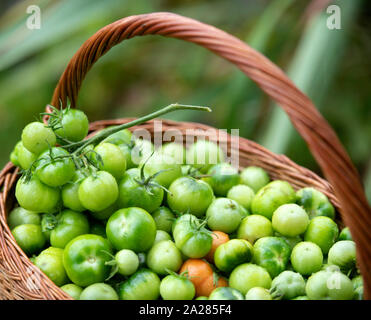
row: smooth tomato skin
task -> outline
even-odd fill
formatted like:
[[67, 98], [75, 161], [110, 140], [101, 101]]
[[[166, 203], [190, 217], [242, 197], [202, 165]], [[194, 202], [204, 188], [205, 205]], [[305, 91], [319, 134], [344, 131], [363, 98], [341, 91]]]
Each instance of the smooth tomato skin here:
[[167, 195], [167, 202], [171, 210], [175, 212], [181, 213], [185, 213], [187, 212], [194, 215], [198, 217], [202, 217], [213, 200], [214, 196], [213, 191], [209, 184], [201, 180], [197, 180], [191, 177], [182, 177], [177, 179], [170, 185], [169, 190], [170, 191]]
[[253, 287], [247, 292], [245, 296], [245, 300], [273, 300], [271, 295], [268, 289], [260, 287]]
[[212, 291], [208, 299], [211, 300], [245, 300], [244, 296], [242, 293], [235, 289], [230, 287], [218, 287]]
[[288, 299], [290, 300], [298, 296], [305, 295], [305, 286], [306, 284], [304, 279], [301, 274], [291, 271], [286, 270], [281, 273], [273, 279], [270, 290], [273, 297], [281, 299]]
[[161, 230], [166, 232], [169, 233], [172, 231], [172, 226], [175, 219], [175, 215], [174, 214], [169, 208], [162, 206], [153, 211], [152, 213], [152, 217], [154, 218], [156, 225], [157, 230]]
[[16, 226], [24, 224], [33, 224], [40, 225], [41, 223], [41, 219], [40, 214], [32, 211], [27, 210], [21, 207], [15, 207], [9, 214], [7, 219], [8, 225], [11, 230], [15, 228]]
[[347, 274], [350, 271], [355, 268], [356, 264], [356, 249], [355, 242], [350, 240], [343, 240], [335, 243], [330, 249], [328, 253], [328, 263], [330, 264], [337, 265], [343, 273]]
[[162, 279], [160, 286], [160, 294], [163, 300], [192, 300], [195, 295], [195, 288], [192, 282], [184, 276], [169, 275]]
[[273, 230], [271, 221], [265, 217], [260, 215], [251, 215], [244, 218], [238, 228], [237, 233], [237, 238], [248, 240], [250, 243], [254, 244], [255, 241], [261, 238], [271, 236], [273, 235]]
[[[108, 172], [111, 174], [118, 180], [122, 178], [125, 172], [126, 168], [126, 160], [124, 155], [119, 147], [114, 144], [106, 142], [102, 142], [93, 149], [97, 154], [92, 153], [92, 157], [97, 164], [100, 170], [103, 170]], [[99, 155], [102, 162], [99, 161], [97, 155]]]
[[139, 266], [139, 260], [138, 256], [134, 251], [126, 249], [125, 249], [118, 251], [115, 256], [115, 259], [117, 263], [119, 273], [124, 276], [129, 276], [136, 272]]
[[251, 258], [252, 260], [253, 249], [252, 245], [246, 240], [242, 239], [233, 239], [219, 246], [216, 250], [214, 257], [216, 267], [220, 270], [226, 272], [231, 272], [234, 268], [243, 263], [250, 262]]
[[87, 136], [89, 128], [89, 123], [88, 119], [86, 115], [83, 111], [76, 109], [63, 110], [63, 117], [61, 123], [62, 128], [57, 129], [55, 132], [58, 136], [73, 142], [77, 142], [83, 140]]
[[56, 285], [60, 287], [68, 282], [68, 278], [63, 264], [63, 249], [53, 247], [49, 247], [41, 252], [34, 260], [34, 264], [52, 280]]
[[276, 209], [273, 214], [272, 219], [272, 225], [274, 230], [285, 236], [290, 237], [294, 237], [304, 233], [307, 228], [309, 223], [309, 219], [308, 215], [305, 210], [296, 204], [284, 204]]
[[156, 235], [155, 239], [154, 244], [161, 241], [168, 240], [172, 240], [172, 237], [166, 232], [162, 230], [158, 230], [156, 231]]
[[103, 251], [106, 251], [112, 254], [112, 250], [111, 245], [107, 239], [97, 235], [87, 234], [76, 237], [70, 241], [64, 249], [63, 262], [66, 272], [70, 280], [75, 284], [82, 287], [85, 287], [95, 283], [105, 281], [109, 275], [111, 268], [110, 266], [105, 264], [107, 262], [112, 258]]
[[186, 150], [183, 146], [183, 145], [178, 143], [172, 142], [168, 143], [166, 143], [162, 145], [158, 151], [159, 152], [170, 156], [174, 158], [178, 164], [184, 164], [186, 161]]
[[74, 176], [70, 182], [65, 184], [66, 185], [62, 186], [61, 193], [62, 198], [63, 206], [72, 210], [75, 211], [81, 212], [86, 210], [86, 209], [82, 204], [78, 196], [78, 190], [82, 181], [85, 177], [81, 171], [77, 170]]
[[109, 173], [105, 171], [98, 171], [94, 176], [90, 176], [84, 179], [81, 184], [78, 190], [78, 196], [81, 203], [85, 208], [89, 210], [94, 212], [101, 211], [107, 208], [111, 205], [116, 202], [119, 192], [117, 183], [114, 177]]
[[147, 258], [146, 262], [148, 267], [159, 275], [164, 275], [168, 274], [168, 270], [176, 272], [179, 270], [182, 264], [182, 258], [181, 253], [173, 241], [169, 240], [164, 240], [154, 244], [152, 248], [148, 251]]
[[160, 207], [162, 203], [164, 195], [164, 191], [159, 187], [154, 186], [150, 185], [145, 186], [138, 183], [137, 181], [140, 181], [140, 170], [137, 168], [132, 168], [125, 172], [123, 176], [118, 185], [119, 189], [118, 205], [122, 208], [131, 207], [139, 207], [151, 213]]
[[229, 278], [229, 286], [238, 290], [245, 295], [251, 288], [256, 287], [260, 287], [268, 289], [270, 288], [272, 280], [267, 270], [257, 265], [249, 263], [245, 263], [240, 265], [233, 270]]
[[208, 171], [207, 174], [210, 177], [203, 178], [212, 188], [216, 196], [225, 197], [231, 188], [239, 183], [240, 179], [238, 172], [239, 171], [227, 163], [221, 163], [213, 165]]
[[241, 222], [242, 218], [241, 213], [241, 208], [237, 202], [231, 199], [225, 198], [216, 198], [209, 206], [206, 212], [207, 223], [208, 227], [212, 230], [217, 230], [222, 231], [226, 233], [231, 233], [235, 231], [239, 226]]
[[205, 259], [211, 263], [215, 262], [214, 261], [214, 256], [215, 252], [220, 245], [229, 241], [230, 239], [228, 234], [221, 231], [213, 231], [213, 232], [211, 235], [213, 239], [211, 248], [207, 255], [206, 254]]
[[79, 300], [80, 298], [80, 296], [83, 290], [82, 288], [74, 284], [70, 283], [68, 284], [64, 284], [66, 285], [61, 286], [61, 289], [75, 300]]
[[108, 238], [116, 250], [129, 249], [137, 253], [146, 251], [151, 248], [154, 242], [156, 234], [156, 225], [151, 215], [143, 209], [135, 207], [122, 209], [115, 212], [109, 219], [106, 226], [106, 233]]
[[342, 229], [339, 235], [338, 240], [338, 241], [345, 240], [353, 240], [352, 236], [350, 232], [350, 229], [347, 227], [346, 227]]
[[263, 187], [268, 184], [270, 180], [269, 176], [265, 170], [259, 167], [251, 166], [242, 170], [240, 175], [240, 179], [241, 183], [248, 186], [256, 193]]
[[29, 169], [34, 162], [35, 161], [37, 160], [38, 156], [38, 155], [31, 152], [23, 146], [22, 142], [20, 142], [18, 146], [17, 144], [17, 158], [18, 164], [21, 168], [25, 170]]
[[262, 215], [271, 220], [274, 211], [283, 204], [292, 203], [296, 202], [296, 197], [295, 192], [291, 185], [287, 181], [276, 180], [269, 183], [259, 190], [256, 194], [251, 204], [251, 210], [253, 214], [258, 214]]
[[50, 242], [53, 247], [59, 248], [63, 248], [73, 239], [80, 235], [89, 233], [89, 223], [87, 218], [84, 214], [70, 210], [64, 210], [56, 216], [58, 222], [54, 229], [50, 233]]
[[110, 135], [101, 142], [107, 142], [119, 146], [122, 144], [130, 145], [132, 142], [133, 137], [131, 131], [127, 129], [124, 129]]
[[299, 273], [306, 276], [310, 275], [320, 270], [322, 266], [323, 262], [323, 255], [320, 247], [314, 243], [310, 242], [305, 242], [305, 241], [297, 244], [292, 250], [290, 259], [294, 270]]
[[331, 219], [327, 217], [323, 216], [319, 216], [312, 219], [309, 224], [307, 229], [304, 235], [304, 240], [312, 242], [317, 244], [321, 249], [324, 254], [327, 254], [332, 245], [334, 244], [339, 234], [339, 230], [337, 224]]
[[264, 267], [269, 273], [272, 278], [276, 276], [285, 270], [289, 261], [291, 249], [284, 239], [276, 237], [265, 237], [256, 241], [253, 248], [253, 262], [258, 265]]
[[41, 225], [27, 224], [23, 224], [16, 227], [11, 231], [17, 243], [24, 252], [29, 256], [38, 252], [43, 249], [45, 243], [45, 239], [42, 233]]
[[115, 290], [109, 285], [105, 283], [95, 283], [90, 285], [83, 290], [80, 295], [80, 300], [119, 300], [119, 297]]
[[231, 199], [237, 202], [238, 203], [248, 211], [251, 209], [251, 204], [253, 199], [255, 195], [253, 189], [246, 185], [240, 184], [234, 186], [230, 189], [229, 190], [227, 194], [227, 198]]
[[22, 142], [24, 147], [31, 152], [37, 155], [41, 153], [49, 148], [49, 146], [53, 147], [56, 143], [56, 137], [54, 133], [51, 128], [47, 128], [43, 123], [39, 122], [32, 122], [25, 127], [22, 132]]
[[28, 182], [22, 176], [18, 181], [16, 187], [15, 195], [18, 202], [20, 206], [28, 210], [36, 212], [44, 212], [44, 213], [56, 211], [61, 199], [60, 190], [56, 188], [50, 187], [44, 184], [43, 184], [34, 174]]
[[126, 281], [122, 283], [119, 287], [119, 296], [120, 300], [155, 300], [159, 298], [160, 294], [160, 285], [161, 281], [157, 274], [150, 270], [145, 268], [141, 268], [136, 272]]

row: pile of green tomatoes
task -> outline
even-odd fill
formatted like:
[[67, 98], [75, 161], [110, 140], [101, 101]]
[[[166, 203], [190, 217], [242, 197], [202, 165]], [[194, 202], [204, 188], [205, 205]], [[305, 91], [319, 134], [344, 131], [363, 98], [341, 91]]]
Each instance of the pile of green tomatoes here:
[[8, 217], [8, 224], [17, 243], [39, 269], [72, 298], [84, 300], [193, 300], [275, 300], [279, 299], [300, 300], [347, 300], [363, 298], [363, 281], [356, 264], [356, 248], [348, 228], [340, 229], [335, 220], [335, 210], [326, 195], [310, 186], [295, 191], [287, 181], [272, 180], [264, 169], [252, 166], [238, 170], [227, 163], [223, 150], [215, 143], [200, 139], [187, 149], [182, 145], [170, 141], [157, 148], [149, 140], [137, 139], [127, 128], [114, 132], [104, 128], [100, 139], [86, 139], [89, 126], [88, 117], [80, 110], [67, 108], [50, 112], [48, 123], [32, 122], [26, 126], [10, 157], [13, 164], [19, 167], [22, 175], [17, 181], [15, 193], [17, 204]]

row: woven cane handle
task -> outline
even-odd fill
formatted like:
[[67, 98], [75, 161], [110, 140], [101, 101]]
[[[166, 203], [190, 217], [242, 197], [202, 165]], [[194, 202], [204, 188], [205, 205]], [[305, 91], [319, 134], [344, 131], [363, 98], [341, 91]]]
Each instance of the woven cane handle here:
[[58, 107], [61, 101], [64, 107], [68, 98], [71, 103], [72, 107], [76, 106], [79, 89], [85, 76], [95, 62], [111, 48], [126, 39], [144, 35], [160, 35], [185, 40], [202, 46], [231, 62], [235, 65], [260, 86], [262, 90], [280, 105], [290, 117], [292, 123], [307, 143], [313, 155], [322, 169], [325, 176], [332, 186], [341, 206], [342, 219], [349, 228], [357, 245], [358, 259], [365, 283], [365, 297], [371, 298], [371, 210], [366, 199], [358, 173], [336, 135], [327, 122], [320, 114], [306, 95], [304, 95], [278, 67], [265, 57], [238, 39], [216, 28], [185, 17], [170, 13], [152, 13], [124, 18], [104, 27], [86, 41], [72, 58], [62, 76], [55, 90], [51, 104]]

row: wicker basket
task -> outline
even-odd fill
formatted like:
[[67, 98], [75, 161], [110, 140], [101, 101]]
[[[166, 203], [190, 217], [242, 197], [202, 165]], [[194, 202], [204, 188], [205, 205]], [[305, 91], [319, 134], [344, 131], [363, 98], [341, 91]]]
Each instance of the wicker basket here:
[[[288, 181], [297, 189], [306, 186], [313, 186], [326, 194], [341, 214], [342, 221], [349, 227], [357, 246], [357, 260], [364, 279], [364, 292], [366, 300], [371, 298], [371, 231], [371, 210], [366, 199], [359, 176], [349, 157], [334, 132], [324, 118], [319, 113], [307, 96], [300, 92], [281, 70], [266, 58], [238, 39], [214, 27], [171, 13], [154, 13], [124, 18], [104, 27], [85, 42], [70, 61], [55, 90], [51, 104], [58, 107], [61, 100], [64, 107], [68, 98], [73, 108], [77, 103], [78, 92], [86, 74], [97, 60], [111, 48], [124, 40], [137, 36], [155, 34], [185, 40], [202, 46], [233, 63], [260, 86], [262, 90], [280, 105], [289, 116], [293, 124], [306, 142], [329, 183], [310, 171], [294, 163], [285, 156], [275, 154], [248, 139], [227, 136], [227, 139], [239, 139], [240, 166], [257, 165], [267, 170], [273, 179], [283, 179]], [[0, 173], [0, 299], [70, 299], [67, 295], [50, 281], [27, 257], [16, 243], [7, 225], [7, 215], [14, 203], [14, 186], [17, 180], [17, 169], [9, 162]], [[163, 131], [174, 128], [182, 132], [190, 128], [203, 130], [211, 127], [196, 123], [163, 121]], [[130, 121], [130, 119], [99, 121], [91, 124], [90, 130], [91, 134], [109, 125], [118, 124]], [[148, 122], [138, 127], [153, 130], [153, 122]]]

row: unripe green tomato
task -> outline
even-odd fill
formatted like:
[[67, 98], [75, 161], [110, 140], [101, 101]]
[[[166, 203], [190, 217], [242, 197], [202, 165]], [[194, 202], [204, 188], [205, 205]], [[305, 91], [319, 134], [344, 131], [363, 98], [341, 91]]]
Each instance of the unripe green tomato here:
[[155, 149], [155, 148], [151, 141], [143, 139], [134, 139], [134, 145], [132, 149], [131, 150], [131, 159], [135, 167], [139, 166], [140, 163], [146, 160], [151, 156]]
[[184, 276], [174, 275], [169, 275], [162, 279], [160, 286], [160, 293], [163, 300], [192, 300], [195, 295], [195, 288], [192, 282]]
[[216, 196], [221, 196], [225, 197], [230, 189], [234, 186], [238, 184], [240, 179], [238, 172], [238, 170], [227, 163], [220, 163], [214, 165], [209, 169], [207, 173], [208, 177], [204, 178], [204, 179], [212, 188]]
[[272, 225], [274, 230], [285, 236], [292, 237], [297, 236], [304, 233], [308, 226], [309, 222], [309, 218], [305, 210], [299, 206], [295, 204], [284, 204], [276, 209], [273, 214], [272, 219]]
[[160, 275], [165, 275], [169, 272], [166, 270], [170, 270], [176, 272], [179, 270], [182, 264], [182, 259], [180, 250], [176, 246], [174, 242], [170, 240], [164, 240], [154, 244], [152, 248], [148, 251], [147, 260], [147, 266], [156, 273]]
[[33, 163], [37, 160], [38, 156], [38, 155], [31, 152], [23, 146], [22, 142], [20, 142], [17, 149], [17, 157], [18, 165], [24, 170], [26, 170], [30, 168]]
[[240, 175], [240, 179], [241, 183], [248, 186], [256, 193], [263, 187], [268, 184], [270, 180], [269, 176], [265, 170], [259, 167], [251, 166], [242, 170], [241, 174]]
[[86, 210], [79, 199], [78, 194], [78, 190], [82, 181], [85, 177], [81, 171], [77, 170], [74, 176], [70, 182], [65, 184], [66, 185], [62, 186], [61, 193], [63, 204], [63, 206], [72, 210], [76, 211], [81, 212]]
[[183, 146], [182, 144], [171, 142], [172, 143], [167, 143], [162, 145], [160, 149], [158, 151], [161, 153], [166, 154], [172, 157], [176, 160], [176, 162], [180, 164], [184, 164], [186, 161], [186, 150]]
[[272, 225], [270, 220], [263, 216], [259, 215], [251, 215], [246, 217], [242, 220], [240, 225], [237, 231], [237, 238], [249, 240], [248, 241], [253, 244], [257, 240], [264, 237], [273, 236], [273, 230]]
[[255, 195], [254, 191], [249, 187], [250, 186], [240, 184], [234, 186], [229, 190], [227, 194], [227, 198], [234, 200], [247, 210], [249, 211], [251, 207], [251, 203]]
[[40, 122], [32, 122], [25, 127], [22, 132], [22, 140], [23, 146], [31, 152], [37, 155], [41, 153], [51, 147], [55, 146], [56, 142], [56, 137], [53, 131]]
[[61, 122], [61, 128], [58, 128], [55, 132], [57, 135], [69, 141], [76, 142], [83, 140], [87, 136], [89, 128], [89, 123], [88, 119], [86, 115], [83, 111], [75, 109], [63, 109], [63, 116]]
[[154, 218], [156, 224], [157, 230], [162, 230], [168, 233], [170, 233], [171, 232], [173, 223], [175, 219], [175, 216], [169, 208], [162, 206], [157, 209], [152, 213], [152, 217]]
[[87, 287], [81, 292], [80, 296], [80, 300], [119, 300], [118, 294], [116, 292], [111, 286], [105, 283], [94, 283]]
[[288, 299], [290, 300], [298, 296], [305, 295], [305, 286], [306, 284], [304, 279], [301, 274], [291, 271], [286, 270], [281, 273], [273, 279], [270, 291], [273, 297], [276, 297], [280, 299]]
[[162, 230], [158, 230], [156, 231], [156, 235], [155, 239], [154, 244], [161, 241], [166, 240], [172, 240], [172, 237], [166, 232]]
[[339, 235], [338, 240], [338, 241], [343, 240], [353, 240], [350, 231], [349, 227], [346, 227], [342, 229]]
[[253, 287], [255, 288], [252, 288], [247, 292], [245, 296], [245, 300], [272, 300], [272, 296], [270, 294], [269, 290], [265, 289], [267, 288], [257, 287]]
[[100, 170], [106, 171], [113, 175], [117, 180], [121, 178], [124, 174], [126, 169], [126, 160], [124, 155], [119, 147], [111, 143], [104, 142], [96, 146], [93, 150], [97, 153], [92, 155], [92, 157], [97, 163]]
[[209, 300], [244, 300], [244, 295], [236, 289], [229, 287], [218, 287], [213, 290], [210, 295], [208, 299]]
[[16, 227], [11, 231], [17, 243], [22, 250], [29, 256], [33, 254], [38, 253], [44, 247], [45, 243], [45, 239], [42, 233], [41, 225], [27, 224], [23, 224]]
[[330, 249], [328, 253], [328, 263], [336, 265], [340, 268], [340, 270], [346, 274], [350, 271], [354, 269], [356, 265], [356, 247], [354, 241], [348, 240], [343, 240], [335, 243]]
[[129, 276], [136, 272], [139, 266], [139, 260], [138, 256], [134, 251], [126, 249], [122, 249], [116, 253], [115, 258], [118, 267], [118, 271], [121, 275], [125, 276]]
[[11, 230], [15, 228], [16, 226], [24, 224], [33, 224], [40, 225], [41, 221], [40, 214], [32, 211], [27, 210], [21, 207], [16, 207], [9, 213], [7, 221], [8, 225]]
[[303, 275], [307, 276], [320, 270], [323, 262], [323, 255], [321, 250], [319, 246], [314, 243], [310, 242], [299, 242], [293, 249], [291, 253], [291, 263], [295, 271]]
[[227, 233], [231, 233], [238, 229], [242, 219], [241, 212], [241, 208], [239, 204], [235, 201], [231, 199], [225, 198], [216, 198], [210, 205], [207, 210], [206, 214], [207, 222], [208, 227], [212, 230], [217, 231], [221, 231]]
[[75, 300], [79, 300], [80, 298], [80, 296], [83, 290], [82, 288], [74, 284], [70, 283], [62, 286], [61, 289], [65, 292]]

